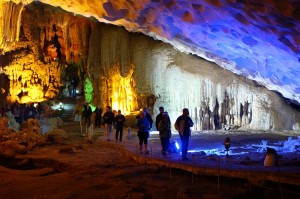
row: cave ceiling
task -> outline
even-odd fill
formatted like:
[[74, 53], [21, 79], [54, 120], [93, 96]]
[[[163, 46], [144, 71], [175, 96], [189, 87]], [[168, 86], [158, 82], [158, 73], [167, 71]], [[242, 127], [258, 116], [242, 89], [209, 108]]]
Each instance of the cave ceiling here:
[[[80, 15], [94, 18], [101, 22], [112, 24], [125, 27], [128, 31], [141, 32], [156, 39], [169, 43], [181, 51], [197, 55], [235, 73], [256, 81], [270, 89], [281, 93], [285, 97], [300, 103], [300, 0], [294, 0], [125, 0], [40, 0], [40, 2], [61, 8], [76, 15]], [[33, 0], [23, 0], [23, 4], [29, 4]], [[1, 3], [8, 0], [0, 0]], [[21, 1], [15, 0], [18, 4]]]

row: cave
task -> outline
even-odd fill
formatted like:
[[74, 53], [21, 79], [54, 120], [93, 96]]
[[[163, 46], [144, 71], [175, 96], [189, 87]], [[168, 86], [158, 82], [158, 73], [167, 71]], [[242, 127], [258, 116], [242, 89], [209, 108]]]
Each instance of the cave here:
[[[77, 16], [60, 8], [37, 2], [26, 5], [10, 2], [2, 3], [3, 10], [7, 11], [5, 16], [11, 16], [10, 20], [14, 27], [3, 25], [3, 31], [1, 63], [3, 72], [10, 80], [9, 96], [5, 97], [8, 104], [17, 100], [22, 103], [35, 102], [41, 102], [49, 99], [67, 97], [71, 94], [77, 93], [85, 96], [85, 100], [95, 106], [100, 104], [103, 108], [108, 105], [112, 106], [114, 110], [120, 109], [127, 114], [133, 113], [146, 106], [154, 116], [158, 113], [158, 106], [163, 105], [168, 111], [173, 121], [179, 115], [183, 107], [189, 107], [191, 117], [198, 122], [194, 128], [198, 130], [207, 129], [219, 129], [222, 125], [252, 130], [276, 130], [291, 129], [299, 120], [299, 111], [290, 106], [283, 97], [278, 96], [268, 88], [272, 86], [262, 82], [258, 83], [251, 78], [243, 78], [253, 74], [232, 73], [233, 69], [225, 69], [221, 66], [212, 62], [213, 58], [208, 61], [200, 57], [179, 51], [169, 44], [156, 40], [144, 34], [135, 32], [129, 32], [123, 27], [104, 24], [91, 17]], [[108, 13], [113, 11], [113, 2], [107, 2], [104, 7]], [[6, 34], [15, 34], [17, 38], [7, 38]], [[244, 42], [252, 44], [252, 39], [247, 37]], [[242, 65], [236, 65], [241, 68], [246, 67]], [[182, 82], [178, 86], [176, 82]], [[286, 87], [282, 81], [282, 87]], [[211, 30], [216, 32], [221, 30]], [[90, 83], [91, 87], [86, 87]]]
[[[130, 138], [130, 131], [136, 127], [136, 114], [146, 106], [153, 120], [159, 112], [159, 107], [163, 106], [172, 121], [172, 130], [174, 135], [174, 123], [184, 108], [189, 108], [189, 115], [194, 122], [192, 130], [197, 136], [213, 134], [210, 139], [214, 139], [215, 133], [223, 137], [229, 134], [246, 136], [244, 144], [248, 144], [249, 136], [261, 140], [259, 147], [267, 148], [262, 135], [277, 141], [268, 142], [280, 152], [284, 152], [278, 145], [291, 152], [289, 147], [285, 148], [284, 141], [277, 143], [283, 134], [290, 135], [289, 144], [296, 142], [292, 151], [297, 155], [292, 167], [298, 167], [300, 120], [300, 40], [299, 3], [292, 1], [272, 1], [198, 0], [194, 2], [177, 0], [127, 1], [43, 1], [14, 1], [2, 0], [0, 5], [0, 106], [2, 115], [6, 107], [17, 102], [24, 105], [41, 103], [48, 107], [52, 115], [45, 114], [45, 118], [53, 123], [51, 117], [68, 117], [64, 122], [69, 122], [81, 109], [83, 103], [88, 103], [94, 110], [98, 105], [103, 110], [110, 105], [113, 111], [121, 110], [126, 117], [126, 130]], [[191, 153], [197, 156], [200, 151], [209, 155], [213, 153], [223, 157], [224, 153], [215, 152], [223, 150], [224, 146], [211, 141], [214, 146], [200, 149], [197, 140], [192, 145]], [[77, 131], [88, 136], [89, 128], [80, 122]], [[43, 127], [39, 130], [44, 134], [50, 127]], [[153, 136], [156, 136], [157, 128], [153, 125]], [[34, 168], [25, 164], [27, 170]], [[239, 151], [247, 150], [241, 147]], [[14, 130], [22, 128], [17, 126]]]

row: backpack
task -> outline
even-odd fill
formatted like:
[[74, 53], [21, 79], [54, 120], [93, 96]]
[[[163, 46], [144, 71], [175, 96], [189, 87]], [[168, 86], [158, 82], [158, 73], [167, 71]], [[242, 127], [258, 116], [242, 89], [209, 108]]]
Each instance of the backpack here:
[[179, 130], [179, 126], [178, 123], [175, 122], [174, 126], [177, 131]]

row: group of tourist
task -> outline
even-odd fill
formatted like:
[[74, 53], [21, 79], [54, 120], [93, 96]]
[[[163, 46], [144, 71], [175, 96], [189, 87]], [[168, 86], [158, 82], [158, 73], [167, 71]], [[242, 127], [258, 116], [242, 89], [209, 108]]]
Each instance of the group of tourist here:
[[0, 109], [0, 116], [5, 116], [5, 114], [12, 114], [16, 121], [17, 122], [20, 124], [30, 118], [34, 118], [39, 119], [41, 118], [42, 111], [43, 109], [41, 103], [39, 103], [36, 105], [33, 104], [35, 103], [25, 104], [26, 103], [21, 104], [16, 101], [16, 102], [10, 105], [8, 104], [4, 106]]
[[[107, 141], [111, 141], [111, 137], [113, 126], [115, 127], [116, 131], [116, 133], [115, 140], [118, 141], [122, 142], [123, 132], [123, 125], [125, 121], [125, 117], [121, 112], [121, 110], [118, 110], [116, 117], [112, 110], [111, 106], [106, 106], [106, 111], [103, 115], [103, 119], [105, 130], [105, 136], [107, 137]], [[83, 105], [83, 107], [82, 116], [85, 121], [85, 123], [89, 126], [91, 125], [91, 121], [92, 109], [87, 103]], [[102, 110], [100, 106], [101, 105], [98, 105], [95, 110], [95, 128], [100, 128], [102, 117]]]
[[[105, 130], [105, 136], [107, 139], [107, 141], [111, 141], [111, 136], [113, 127], [116, 129], [115, 140], [116, 141], [122, 142], [123, 130], [123, 125], [125, 121], [125, 117], [121, 112], [121, 110], [118, 110], [117, 115], [114, 114], [111, 107], [107, 106], [104, 114], [103, 115], [103, 119]], [[140, 111], [139, 115], [136, 115], [138, 132], [137, 135], [139, 139], [139, 148], [140, 152], [145, 154], [149, 154], [148, 147], [148, 139], [150, 135], [150, 131], [152, 128], [153, 121], [151, 116], [148, 112], [147, 108], [145, 108]], [[175, 123], [175, 128], [179, 133], [182, 145], [181, 144], [182, 154], [182, 160], [188, 160], [187, 154], [188, 148], [189, 139], [191, 135], [191, 131], [190, 129], [194, 124], [192, 120], [189, 116], [189, 110], [186, 108], [184, 108], [181, 116], [178, 117]], [[164, 107], [159, 107], [159, 113], [156, 117], [155, 125], [157, 130], [159, 131], [159, 135], [161, 143], [162, 150], [161, 151], [164, 157], [168, 151], [170, 146], [171, 130], [171, 123], [170, 118], [168, 114], [164, 109]], [[83, 104], [83, 117], [89, 126], [91, 122], [92, 109], [88, 104]], [[95, 110], [95, 127], [99, 128], [101, 124], [102, 110], [99, 105]]]
[[[186, 108], [183, 109], [183, 114], [176, 119], [175, 126], [176, 130], [178, 130], [182, 145], [181, 147], [182, 151], [182, 160], [188, 160], [187, 154], [188, 148], [189, 138], [191, 135], [191, 131], [190, 129], [194, 124], [192, 120], [189, 116], [189, 110]], [[156, 127], [159, 132], [159, 136], [161, 141], [162, 152], [163, 156], [165, 156], [170, 147], [171, 127], [171, 122], [168, 113], [164, 111], [164, 107], [159, 107], [159, 113], [156, 117], [155, 123]], [[144, 153], [147, 154], [150, 152], [147, 149], [147, 144], [149, 136], [149, 132], [151, 128], [153, 122], [150, 115], [147, 117], [147, 109], [143, 109], [140, 113], [137, 124], [140, 149], [140, 152], [143, 153], [143, 143], [144, 145]]]

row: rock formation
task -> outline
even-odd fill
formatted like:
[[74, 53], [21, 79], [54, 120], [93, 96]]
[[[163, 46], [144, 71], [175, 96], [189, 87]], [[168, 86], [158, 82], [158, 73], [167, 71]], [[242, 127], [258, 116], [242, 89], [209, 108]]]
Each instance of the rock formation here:
[[[133, 0], [129, 1], [117, 0], [91, 0], [87, 1], [77, 0], [70, 1], [56, 0], [39, 0], [39, 1], [85, 17], [91, 17], [99, 21], [125, 27], [128, 31], [139, 32], [171, 44], [179, 50], [200, 56], [221, 66], [235, 73], [256, 81], [270, 89], [280, 92], [285, 97], [300, 103], [299, 73], [300, 69], [299, 58], [300, 41], [299, 37], [300, 23], [300, 5], [297, 1], [289, 0], [249, 0], [245, 1], [229, 0], [196, 0], [192, 1], [180, 0]], [[0, 14], [0, 18], [4, 19], [0, 25], [0, 44], [5, 50], [13, 48], [11, 44], [17, 39], [20, 19], [19, 14], [23, 6], [36, 1], [30, 0], [0, 0], [0, 6], [4, 12]], [[81, 43], [74, 43], [73, 49], [75, 53], [81, 47]], [[80, 34], [73, 37], [85, 36]], [[74, 29], [83, 27], [79, 25]]]
[[[14, 43], [1, 48], [7, 61], [1, 63], [4, 72], [10, 81], [8, 100], [19, 100], [23, 102], [34, 101], [39, 101], [57, 96], [60, 90], [69, 88], [71, 78], [78, 78], [81, 93], [86, 93], [86, 100], [91, 102], [95, 105], [99, 104], [103, 107], [110, 104], [115, 110], [120, 109], [128, 114], [132, 113], [147, 105], [155, 116], [158, 112], [158, 107], [163, 105], [168, 112], [173, 123], [181, 113], [182, 108], [186, 107], [190, 109], [190, 114], [196, 125], [194, 129], [198, 130], [207, 129], [219, 129], [224, 125], [246, 129], [268, 130], [289, 129], [300, 119], [300, 113], [289, 106], [283, 98], [257, 83], [235, 74], [199, 57], [182, 53], [169, 44], [154, 40], [140, 33], [130, 33], [123, 28], [105, 24], [79, 16], [75, 16], [60, 9], [37, 3], [33, 3], [20, 8], [21, 22], [18, 40], [11, 41]], [[190, 14], [186, 13], [183, 18], [186, 22], [192, 20]], [[19, 8], [17, 4], [6, 3], [1, 6], [11, 6], [15, 9]], [[73, 74], [65, 73], [70, 67]]]

